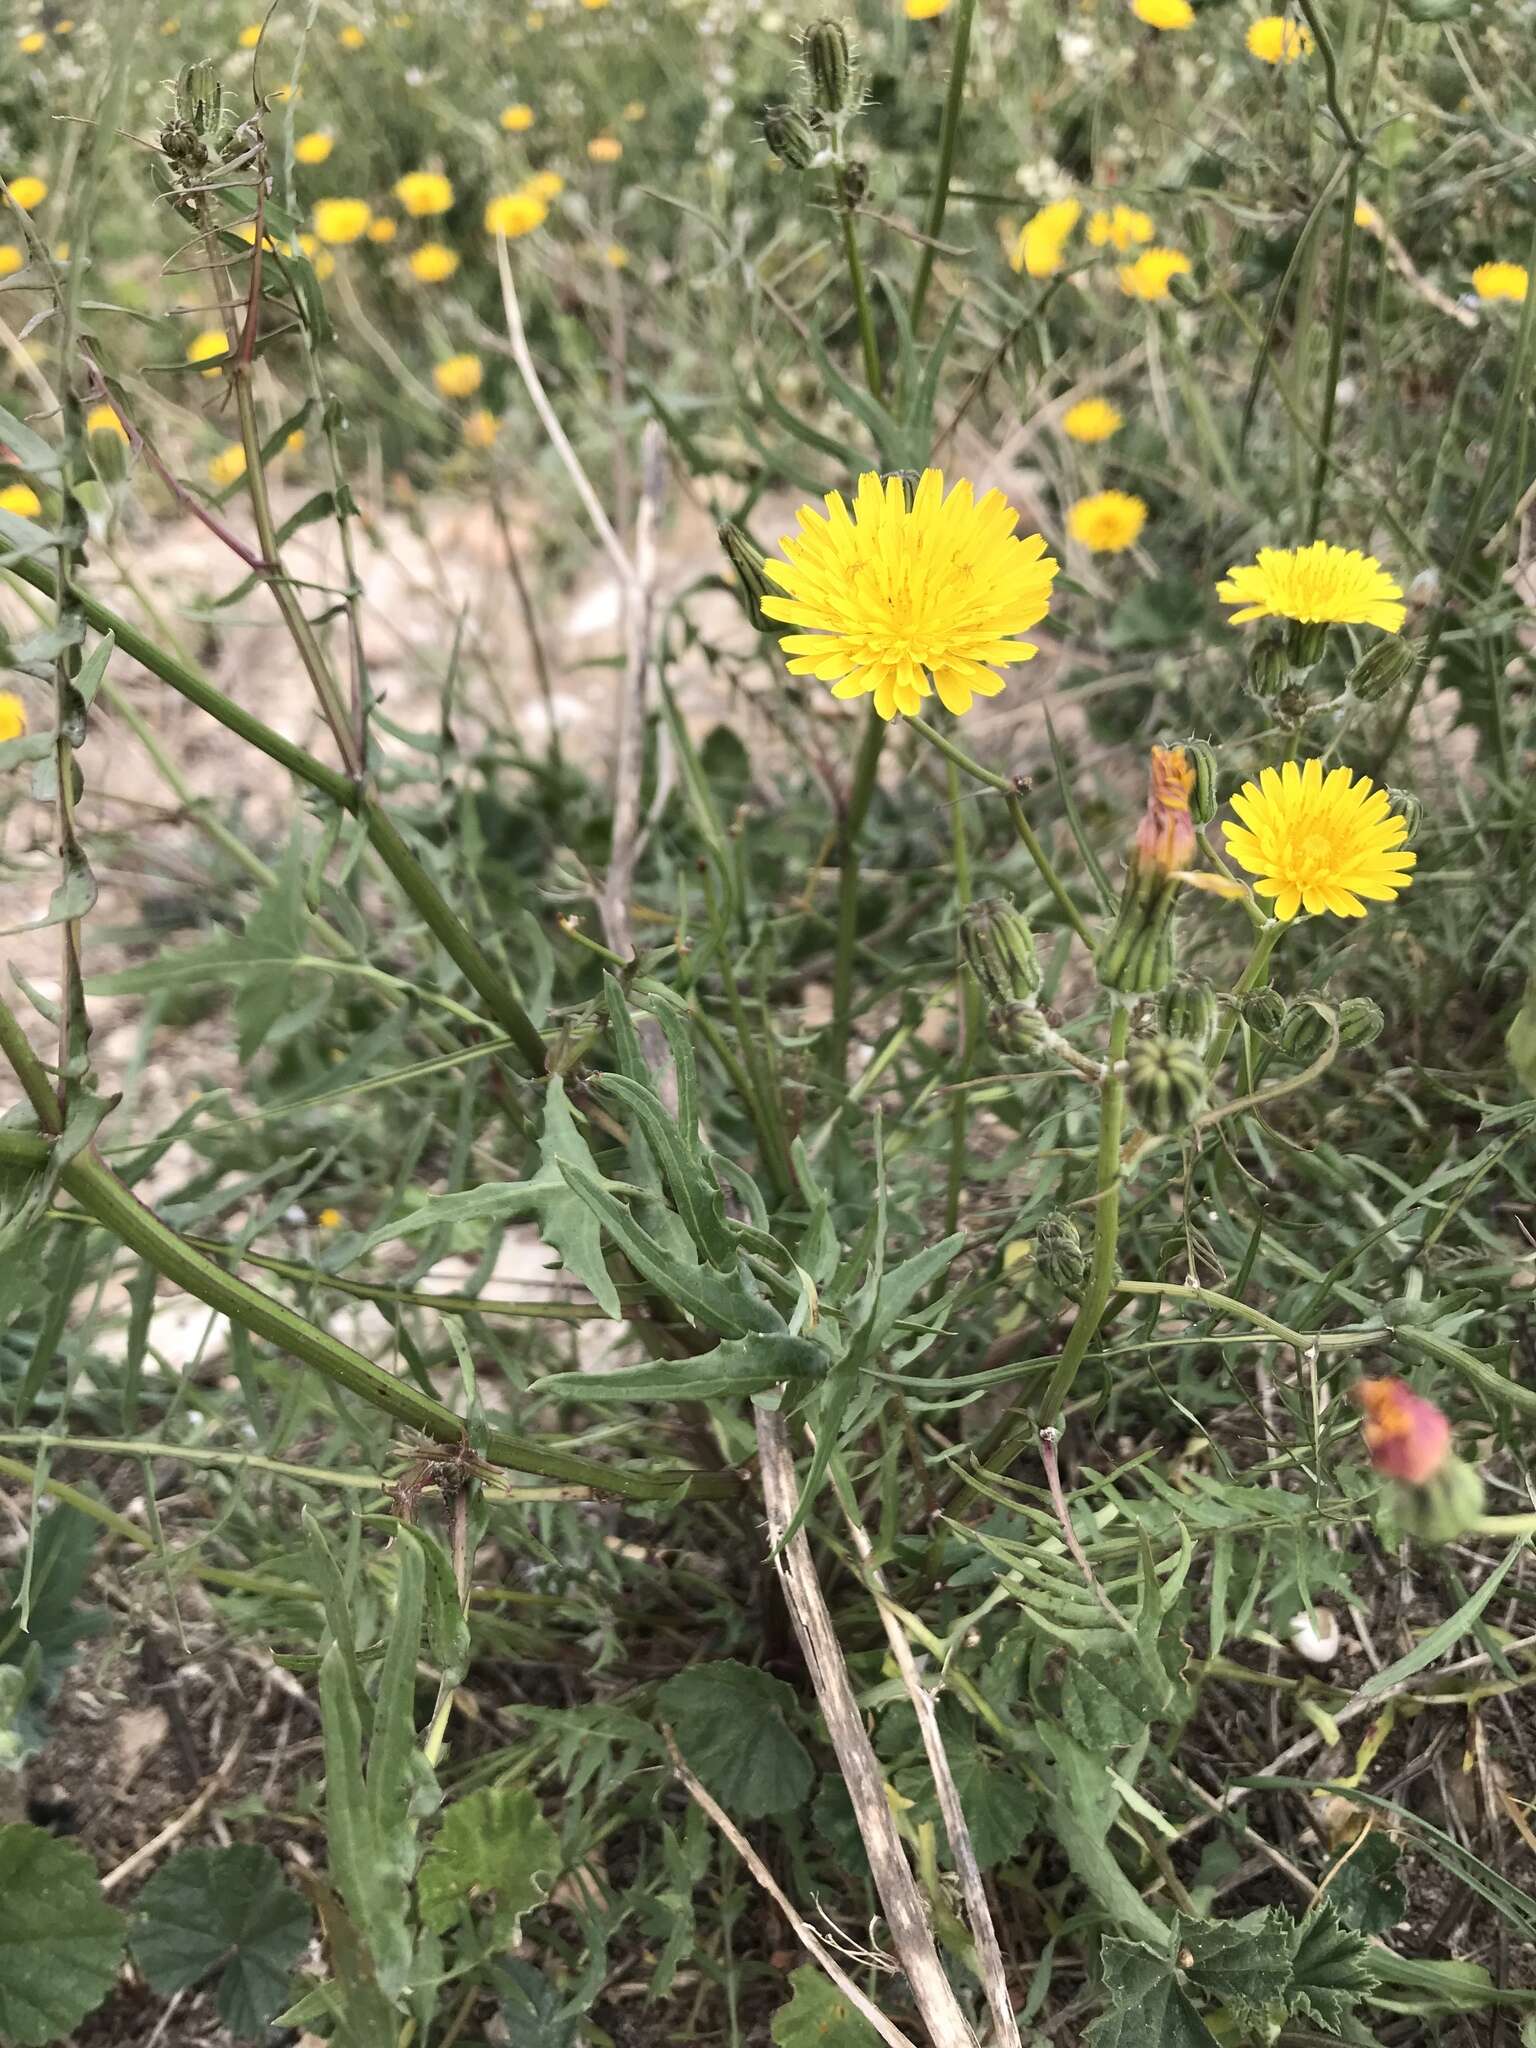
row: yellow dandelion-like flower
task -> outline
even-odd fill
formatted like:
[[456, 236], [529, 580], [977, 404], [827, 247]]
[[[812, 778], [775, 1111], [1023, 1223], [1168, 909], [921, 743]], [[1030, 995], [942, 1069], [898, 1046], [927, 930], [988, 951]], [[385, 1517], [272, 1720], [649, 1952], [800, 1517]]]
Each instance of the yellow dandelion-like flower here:
[[1270, 15], [1254, 21], [1248, 29], [1246, 41], [1248, 52], [1259, 61], [1274, 66], [1288, 66], [1309, 53], [1313, 47], [1313, 36], [1307, 26], [1278, 15]]
[[321, 200], [315, 205], [313, 213], [314, 234], [322, 244], [343, 246], [353, 244], [367, 232], [373, 213], [368, 202], [361, 199], [340, 197]]
[[630, 253], [623, 245], [614, 242], [608, 244], [603, 251], [603, 260], [611, 268], [618, 270], [628, 267], [631, 261]]
[[28, 484], [14, 483], [0, 489], [0, 509], [15, 516], [29, 519], [36, 518], [41, 512], [41, 503], [36, 493]]
[[610, 0], [581, 0], [582, 6], [588, 11], [599, 11], [606, 7], [610, 4]]
[[511, 133], [524, 133], [531, 129], [535, 120], [534, 110], [527, 103], [514, 103], [503, 108], [499, 118], [502, 129]]
[[1080, 217], [1082, 209], [1079, 200], [1067, 198], [1048, 205], [1032, 216], [1021, 229], [1010, 258], [1011, 267], [1017, 272], [1025, 272], [1033, 278], [1048, 278], [1061, 268], [1066, 245]]
[[484, 215], [484, 226], [487, 233], [502, 235], [511, 241], [540, 227], [548, 216], [548, 207], [530, 186], [522, 191], [494, 195], [487, 204]]
[[452, 277], [459, 267], [460, 259], [457, 253], [443, 244], [430, 241], [411, 253], [409, 260], [409, 270], [418, 281], [426, 283], [442, 282]]
[[547, 205], [565, 190], [565, 179], [557, 172], [547, 170], [535, 174], [529, 178], [522, 189], [525, 194]]
[[302, 453], [306, 444], [306, 435], [304, 429], [296, 428], [287, 435], [284, 444], [284, 453], [295, 455]]
[[1384, 222], [1382, 216], [1372, 203], [1364, 199], [1360, 199], [1356, 202], [1353, 219], [1356, 227], [1379, 237], [1384, 233]]
[[1148, 515], [1146, 503], [1137, 497], [1111, 489], [1077, 499], [1068, 510], [1068, 531], [1073, 539], [1094, 553], [1115, 553], [1131, 547], [1141, 534]]
[[467, 446], [479, 450], [487, 450], [494, 445], [499, 429], [499, 422], [495, 415], [486, 408], [480, 407], [466, 416], [462, 426], [462, 436]]
[[1077, 402], [1062, 416], [1061, 427], [1070, 439], [1085, 444], [1101, 443], [1114, 435], [1123, 424], [1123, 416], [1113, 404], [1103, 398], [1091, 397]]
[[[205, 330], [195, 335], [187, 345], [185, 355], [188, 363], [207, 363], [211, 358], [225, 355], [228, 350], [228, 340], [223, 330]], [[219, 378], [222, 374], [222, 368], [214, 367], [200, 372], [206, 378]]]
[[160, 32], [164, 35], [169, 36], [178, 33], [181, 26], [180, 19], [176, 17], [168, 17], [163, 19], [160, 25]]
[[67, 36], [73, 32], [77, 24], [73, 18], [66, 18], [56, 21], [54, 30], [55, 34], [61, 36]]
[[40, 53], [46, 46], [47, 38], [43, 32], [34, 30], [21, 35], [18, 40], [18, 48], [23, 54], [32, 55]]
[[222, 489], [232, 484], [246, 473], [246, 449], [239, 443], [231, 443], [210, 460], [207, 466], [208, 476], [215, 486]]
[[1216, 591], [1221, 602], [1242, 606], [1228, 621], [1234, 625], [1271, 617], [1309, 623], [1374, 625], [1391, 634], [1400, 631], [1406, 617], [1400, 587], [1374, 557], [1320, 540], [1296, 550], [1260, 548], [1253, 564], [1232, 566]]
[[1171, 280], [1175, 277], [1190, 274], [1192, 267], [1190, 258], [1182, 251], [1164, 246], [1145, 249], [1131, 264], [1121, 266], [1117, 273], [1120, 288], [1126, 295], [1151, 303], [1169, 301]]
[[1128, 253], [1133, 247], [1152, 241], [1155, 232], [1154, 223], [1144, 211], [1122, 204], [1116, 204], [1111, 210], [1095, 210], [1090, 219], [1087, 231], [1090, 244], [1095, 247], [1111, 247], [1121, 254]]
[[262, 26], [259, 22], [241, 27], [237, 39], [238, 48], [246, 49], [255, 48], [261, 40]]
[[398, 231], [398, 226], [394, 219], [388, 216], [379, 216], [370, 221], [366, 234], [369, 241], [378, 244], [394, 241]]
[[623, 154], [623, 144], [615, 137], [605, 135], [594, 138], [587, 143], [587, 154], [590, 160], [597, 163], [610, 164], [619, 161]]
[[452, 207], [454, 196], [452, 182], [440, 172], [416, 171], [405, 174], [396, 182], [394, 192], [405, 212], [412, 217], [427, 217], [443, 214]]
[[274, 104], [285, 104], [296, 97], [300, 96], [301, 89], [288, 82], [284, 82], [270, 89], [266, 97]]
[[323, 131], [312, 131], [297, 138], [294, 145], [294, 156], [300, 164], [311, 166], [322, 164], [328, 160], [334, 148], [334, 137]]
[[24, 267], [27, 259], [25, 253], [19, 246], [9, 243], [0, 243], [0, 279], [13, 275]]
[[907, 19], [916, 21], [933, 19], [944, 13], [951, 4], [953, 0], [905, 0], [905, 13]]
[[1249, 782], [1231, 799], [1239, 823], [1222, 824], [1228, 853], [1254, 880], [1255, 894], [1272, 900], [1275, 917], [1289, 923], [1303, 909], [1310, 915], [1364, 916], [1366, 901], [1390, 902], [1410, 884], [1417, 855], [1403, 847], [1409, 829], [1403, 817], [1392, 812], [1389, 793], [1340, 765], [1325, 775], [1323, 762], [1314, 756], [1302, 764], [1288, 760], [1280, 771], [1265, 767], [1257, 783]]
[[90, 409], [86, 415], [85, 426], [87, 434], [106, 433], [113, 434], [125, 442], [129, 439], [127, 430], [114, 407], [103, 402]]
[[[316, 235], [304, 232], [298, 236], [299, 251], [310, 263], [318, 280], [324, 282], [334, 274], [337, 261], [327, 248], [322, 247]], [[361, 202], [340, 202], [355, 205]]]
[[780, 540], [785, 561], [768, 560], [765, 573], [786, 595], [762, 600], [764, 614], [802, 630], [780, 636], [790, 671], [832, 683], [834, 696], [845, 700], [873, 692], [876, 712], [883, 718], [915, 713], [932, 688], [949, 711], [963, 714], [976, 696], [995, 697], [1005, 685], [996, 668], [1030, 659], [1038, 649], [1014, 637], [1045, 617], [1058, 564], [1046, 554], [1042, 536], [1016, 537], [1017, 513], [995, 489], [976, 501], [969, 481], [958, 481], [946, 496], [941, 471], [925, 470], [909, 505], [901, 480], [868, 473], [859, 478], [853, 512], [837, 491], [825, 498], [826, 517], [809, 505], [799, 509], [799, 533]]
[[357, 24], [347, 24], [338, 32], [337, 41], [343, 49], [354, 52], [363, 48], [367, 41], [366, 32]]
[[646, 117], [647, 107], [645, 102], [637, 99], [626, 103], [622, 111], [622, 117], [625, 121], [633, 123], [641, 120]]
[[433, 368], [433, 380], [439, 393], [446, 398], [466, 398], [472, 396], [479, 390], [483, 376], [483, 367], [480, 359], [472, 354], [464, 353], [441, 360]]
[[9, 181], [9, 194], [12, 204], [22, 211], [30, 212], [40, 205], [47, 196], [49, 188], [44, 180], [35, 176], [24, 175]]
[[0, 691], [0, 744], [23, 737], [27, 730], [27, 717], [24, 703], [18, 695], [9, 691]]
[[[1528, 273], [1524, 265], [1506, 261], [1492, 261], [1478, 266], [1472, 273], [1473, 288], [1479, 299], [1486, 301], [1506, 301], [1523, 304], [1528, 291]], [[23, 181], [18, 181], [11, 187], [14, 194]]]
[[316, 1217], [317, 1226], [323, 1230], [334, 1230], [340, 1228], [344, 1220], [342, 1212], [337, 1208], [329, 1206], [322, 1209]]
[[1158, 31], [1182, 31], [1192, 26], [1195, 19], [1194, 11], [1188, 0], [1131, 0], [1131, 11], [1144, 24]]

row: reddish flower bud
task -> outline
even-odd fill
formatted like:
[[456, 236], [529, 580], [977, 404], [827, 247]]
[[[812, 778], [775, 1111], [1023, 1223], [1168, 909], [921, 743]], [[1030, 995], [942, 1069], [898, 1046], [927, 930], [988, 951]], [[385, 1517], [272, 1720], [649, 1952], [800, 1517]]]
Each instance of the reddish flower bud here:
[[1182, 747], [1151, 747], [1149, 792], [1146, 809], [1135, 839], [1134, 863], [1138, 869], [1154, 868], [1165, 874], [1188, 866], [1196, 848], [1195, 830], [1190, 813], [1190, 799], [1197, 777]]
[[1394, 1378], [1360, 1380], [1352, 1390], [1354, 1400], [1363, 1411], [1363, 1434], [1374, 1468], [1384, 1475], [1412, 1486], [1423, 1486], [1439, 1472], [1450, 1454], [1451, 1428], [1448, 1419], [1434, 1403], [1414, 1393], [1402, 1380]]

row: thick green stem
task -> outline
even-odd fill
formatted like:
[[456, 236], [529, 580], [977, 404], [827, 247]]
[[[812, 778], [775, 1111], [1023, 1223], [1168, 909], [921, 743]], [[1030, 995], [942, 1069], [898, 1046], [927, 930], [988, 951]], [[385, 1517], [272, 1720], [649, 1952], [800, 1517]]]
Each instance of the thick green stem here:
[[975, 0], [960, 0], [954, 15], [954, 45], [951, 70], [942, 118], [934, 187], [924, 228], [926, 239], [920, 254], [911, 305], [911, 323], [915, 331], [920, 322], [936, 253], [936, 244], [944, 223], [957, 145]]
[[877, 340], [866, 280], [851, 213], [845, 209], [841, 216], [845, 251], [854, 298], [866, 381], [871, 394], [878, 399], [882, 388], [882, 373]]
[[845, 1082], [852, 1002], [853, 959], [857, 933], [860, 875], [858, 843], [874, 791], [887, 725], [871, 704], [856, 765], [853, 782], [840, 823], [839, 838], [839, 900], [832, 1017], [827, 1044], [827, 1067], [838, 1084]]

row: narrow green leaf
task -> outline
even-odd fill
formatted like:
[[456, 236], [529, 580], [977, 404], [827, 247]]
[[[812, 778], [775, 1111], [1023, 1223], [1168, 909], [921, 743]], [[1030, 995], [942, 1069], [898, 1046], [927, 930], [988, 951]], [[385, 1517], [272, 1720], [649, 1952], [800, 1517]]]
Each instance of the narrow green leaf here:
[[1498, 1566], [1457, 1610], [1429, 1632], [1402, 1657], [1367, 1680], [1358, 1690], [1358, 1697], [1365, 1699], [1378, 1697], [1432, 1664], [1453, 1647], [1472, 1627], [1495, 1595], [1518, 1555], [1525, 1547], [1525, 1538], [1512, 1545]]
[[756, 1394], [789, 1379], [812, 1377], [826, 1372], [828, 1354], [816, 1343], [788, 1336], [757, 1334], [727, 1341], [699, 1357], [653, 1363], [608, 1373], [561, 1373], [535, 1382], [534, 1394], [599, 1403], [630, 1401], [681, 1401]]

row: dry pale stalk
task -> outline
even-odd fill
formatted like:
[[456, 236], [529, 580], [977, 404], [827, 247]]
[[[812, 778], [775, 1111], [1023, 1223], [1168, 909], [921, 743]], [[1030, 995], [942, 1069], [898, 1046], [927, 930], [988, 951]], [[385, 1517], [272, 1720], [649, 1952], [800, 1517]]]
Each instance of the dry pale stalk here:
[[843, 1659], [803, 1532], [783, 1542], [798, 1504], [798, 1491], [781, 1415], [759, 1407], [755, 1416], [766, 1510], [775, 1549], [775, 1565], [849, 1795], [896, 1952], [934, 2048], [977, 2048], [976, 2039], [940, 1961], [925, 1901], [904, 1856], [888, 1803], [884, 1780], [855, 1701]]

